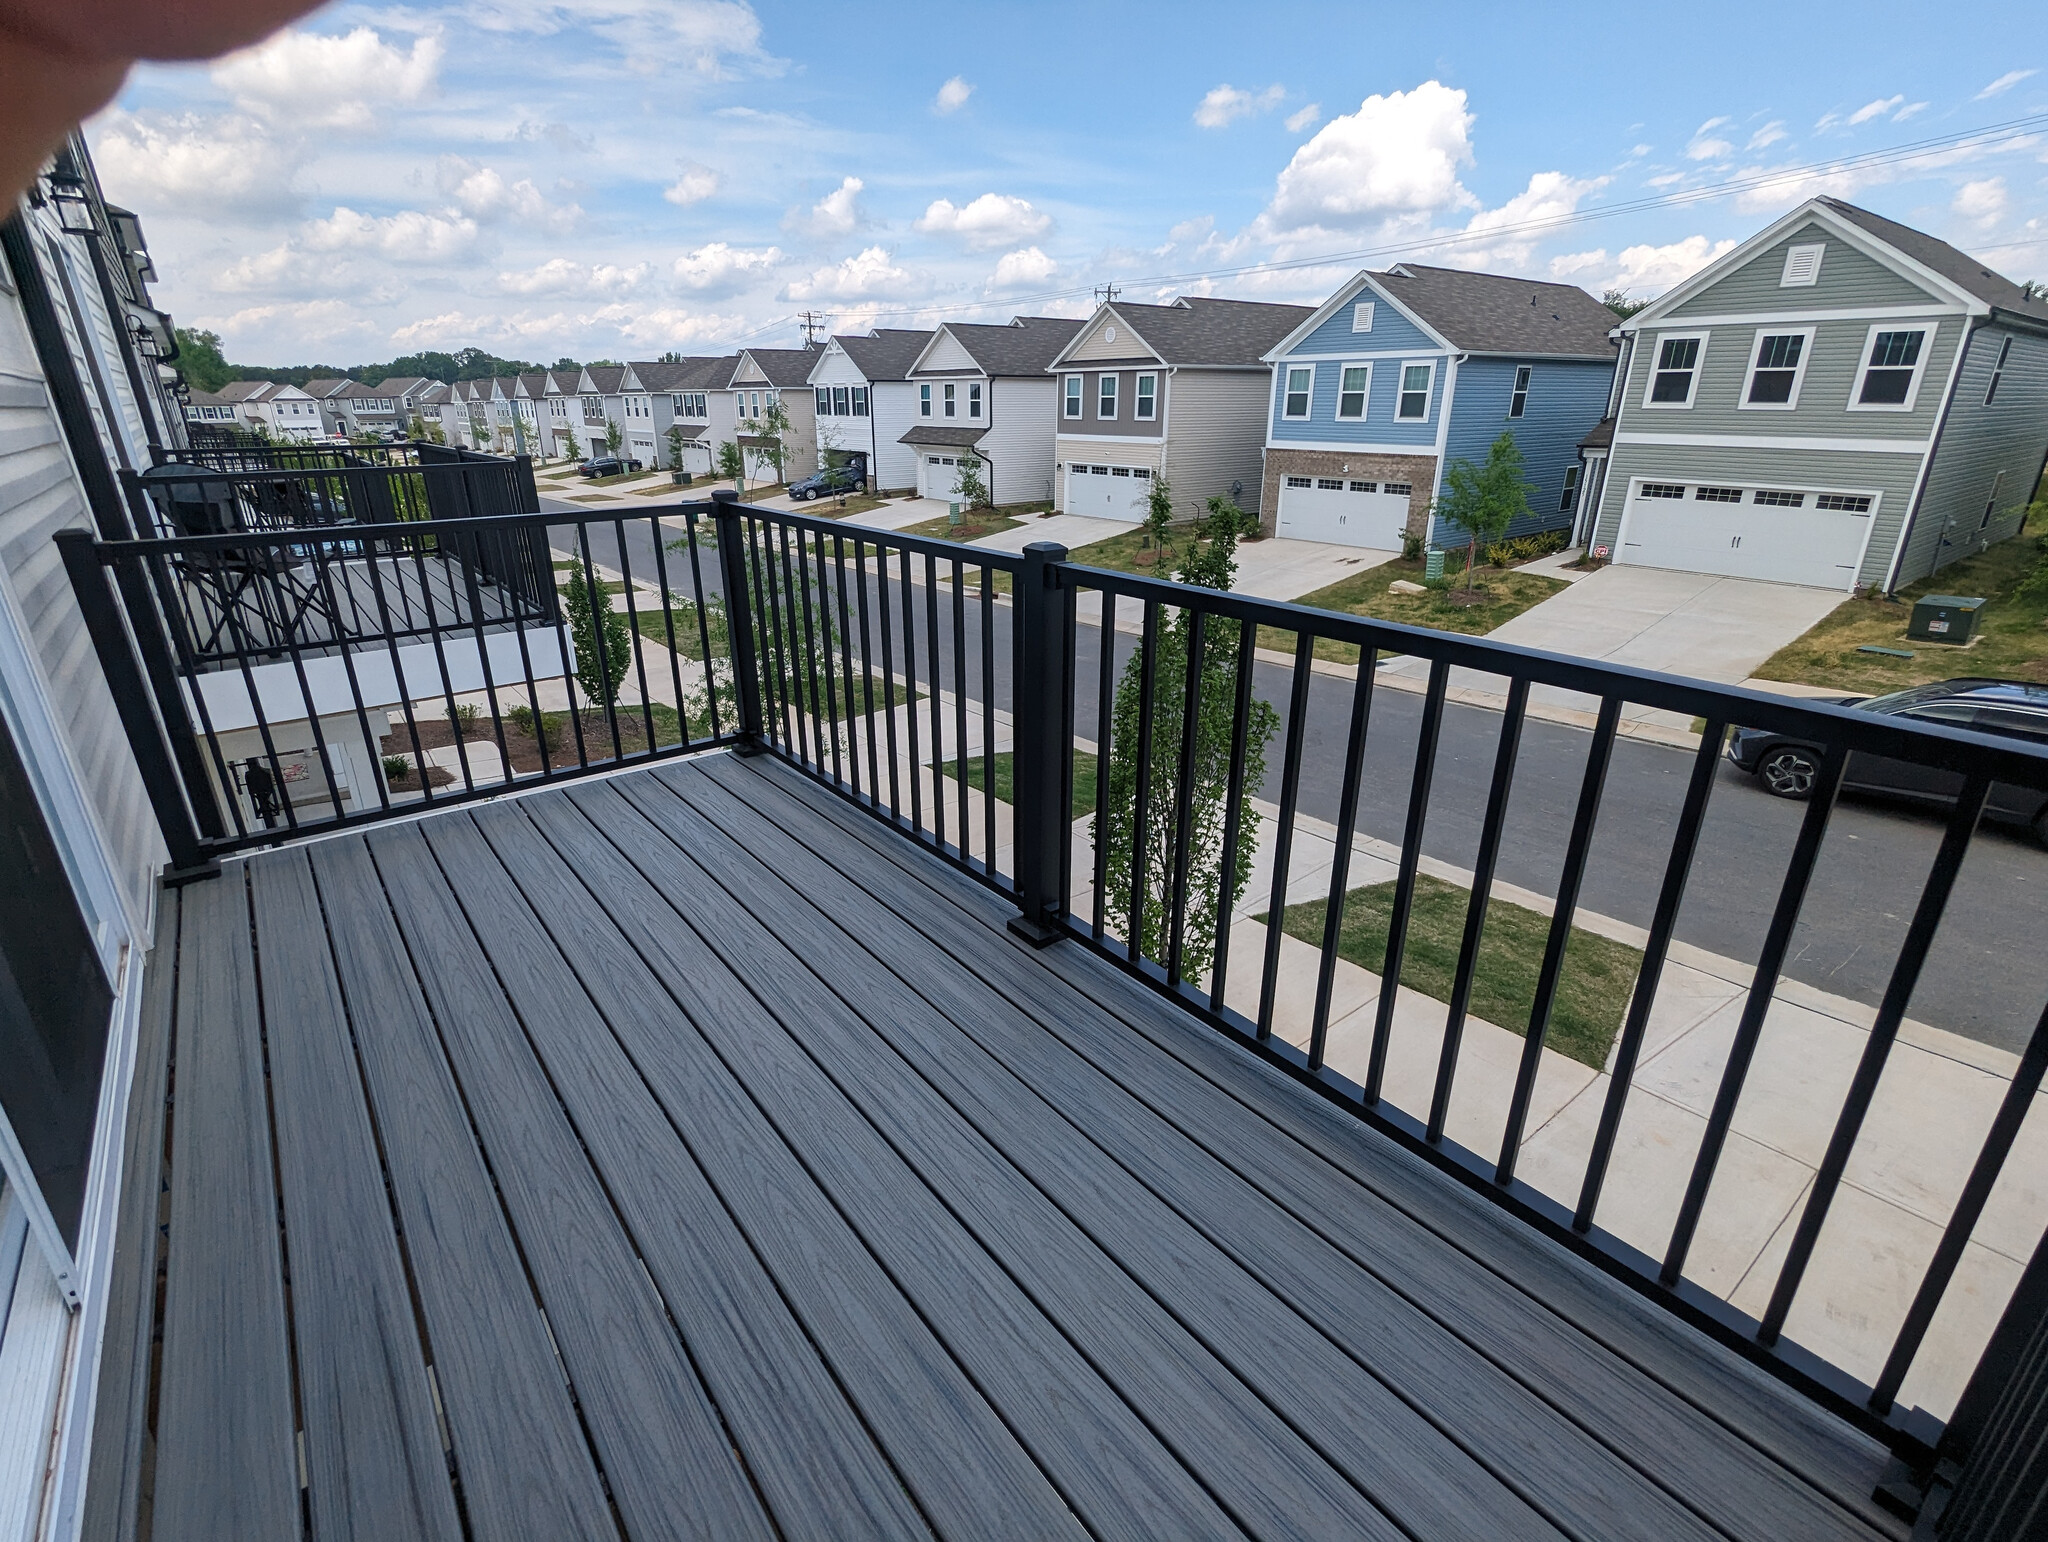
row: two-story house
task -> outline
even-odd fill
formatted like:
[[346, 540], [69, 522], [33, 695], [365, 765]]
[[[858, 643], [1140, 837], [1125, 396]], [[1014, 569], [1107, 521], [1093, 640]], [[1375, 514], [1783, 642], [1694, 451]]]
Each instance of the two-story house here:
[[616, 423], [620, 436], [620, 452], [624, 453], [624, 426], [620, 401], [625, 371], [623, 365], [586, 365], [579, 373], [577, 389], [581, 402], [581, 426], [586, 454], [596, 454], [607, 450], [607, 428]]
[[898, 439], [919, 455], [915, 488], [920, 496], [948, 500], [957, 496], [960, 463], [976, 460], [996, 505], [1050, 501], [1055, 497], [1054, 406], [1056, 384], [1047, 369], [1083, 327], [1083, 321], [1068, 318], [1016, 317], [1006, 324], [943, 323], [933, 333], [909, 371], [917, 418]]
[[265, 381], [238, 381], [228, 383], [219, 394], [222, 400], [234, 405], [242, 421], [251, 428], [260, 427], [278, 439], [309, 441], [324, 436], [320, 409], [309, 393], [294, 385]]
[[902, 437], [918, 420], [918, 390], [908, 379], [911, 368], [933, 335], [929, 330], [875, 329], [866, 334], [835, 336], [828, 340], [811, 372], [820, 456], [833, 449], [865, 454], [871, 488], [908, 491], [917, 485], [920, 456], [915, 447], [902, 442]]
[[1213, 495], [1244, 505], [1257, 496], [1264, 436], [1261, 428], [1269, 375], [1264, 353], [1311, 315], [1311, 307], [1183, 296], [1167, 306], [1112, 301], [1099, 307], [1050, 366], [1058, 381], [1054, 498], [1062, 511], [1128, 519], [1143, 518], [1156, 477], [1165, 476], [1179, 518], [1197, 517]]
[[1893, 589], [2018, 530], [2048, 457], [2048, 304], [1945, 242], [1833, 198], [1803, 204], [1621, 324], [1626, 357], [1616, 390], [1613, 439], [1593, 539], [1595, 553], [1617, 561], [1833, 588]]
[[1447, 467], [1457, 459], [1480, 463], [1503, 431], [1512, 435], [1524, 459], [1531, 515], [1511, 528], [1511, 535], [1570, 525], [1579, 487], [1579, 441], [1603, 416], [1614, 374], [1613, 312], [1575, 286], [1403, 263], [1383, 272], [1359, 272], [1265, 356], [1273, 369], [1260, 513], [1268, 534], [1392, 550], [1408, 535], [1450, 549], [1468, 544], [1462, 530], [1433, 521], [1433, 509]]
[[634, 363], [631, 367], [636, 379], [649, 395], [652, 404], [655, 458], [650, 464], [672, 470], [682, 470], [694, 476], [708, 474], [712, 468], [712, 454], [707, 435], [710, 418], [708, 395], [713, 383], [723, 384], [730, 380], [733, 358], [701, 357]]
[[[739, 353], [726, 388], [749, 479], [782, 480], [791, 475], [805, 475], [818, 464], [815, 409], [807, 381], [822, 349], [815, 345], [798, 349], [750, 348]], [[766, 408], [779, 403], [789, 424], [777, 437], [768, 431]]]

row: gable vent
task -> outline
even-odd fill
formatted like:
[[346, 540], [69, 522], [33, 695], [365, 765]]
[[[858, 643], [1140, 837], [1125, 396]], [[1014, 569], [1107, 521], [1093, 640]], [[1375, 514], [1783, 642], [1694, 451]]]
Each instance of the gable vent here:
[[1825, 248], [1824, 243], [1790, 247], [1787, 251], [1780, 287], [1807, 287], [1816, 284]]
[[1353, 333], [1370, 333], [1373, 328], [1375, 302], [1357, 302], [1353, 307], [1352, 328]]

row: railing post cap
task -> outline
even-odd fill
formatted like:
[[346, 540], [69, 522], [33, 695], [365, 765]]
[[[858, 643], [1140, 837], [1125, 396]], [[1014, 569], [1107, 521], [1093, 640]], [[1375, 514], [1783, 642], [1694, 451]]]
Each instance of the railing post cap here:
[[735, 489], [727, 488], [714, 488], [710, 494], [711, 501], [715, 503], [738, 503], [739, 495]]
[[1025, 556], [1037, 555], [1046, 561], [1063, 561], [1069, 556], [1069, 549], [1063, 544], [1051, 541], [1030, 542], [1022, 551]]

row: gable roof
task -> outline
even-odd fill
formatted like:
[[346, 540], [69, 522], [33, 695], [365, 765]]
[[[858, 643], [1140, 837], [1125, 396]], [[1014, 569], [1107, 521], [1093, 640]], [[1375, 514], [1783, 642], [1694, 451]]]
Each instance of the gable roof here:
[[523, 372], [516, 377], [519, 386], [530, 398], [537, 398], [545, 393], [548, 374], [544, 371]]
[[622, 366], [601, 366], [586, 366], [582, 372], [583, 377], [590, 381], [597, 395], [618, 395], [627, 370]]
[[1618, 346], [1609, 336], [1618, 319], [1603, 303], [1575, 285], [1405, 263], [1371, 277], [1374, 284], [1464, 352], [1612, 358]]
[[905, 379], [934, 334], [930, 330], [877, 329], [868, 334], [835, 336], [833, 340], [868, 381], [899, 381]]
[[232, 403], [262, 401], [275, 386], [275, 382], [242, 380], [226, 383], [219, 394], [221, 400]]
[[800, 349], [781, 349], [751, 348], [743, 350], [743, 356], [752, 361], [761, 372], [770, 386], [781, 388], [802, 386], [808, 383], [808, 378], [822, 351], [821, 345], [814, 345]]
[[2048, 322], [2048, 298], [2028, 295], [2020, 285], [1985, 266], [1982, 262], [1944, 241], [1841, 200], [1823, 197], [1816, 202], [1993, 308]]
[[418, 394], [419, 391], [433, 383], [425, 377], [391, 377], [379, 382], [379, 389], [386, 394], [394, 396], [406, 396]]
[[703, 389], [697, 380], [707, 365], [720, 361], [702, 356], [693, 356], [674, 361], [634, 362], [631, 367], [643, 388], [651, 392], [670, 392], [686, 389]]
[[323, 377], [309, 380], [303, 388], [316, 399], [326, 399], [345, 393], [346, 389], [356, 383], [352, 379]]
[[[1312, 315], [1314, 307], [1185, 295], [1166, 306], [1113, 301], [1101, 308], [1119, 317], [1163, 364], [1189, 366], [1257, 366], [1266, 351]], [[1065, 346], [1052, 367], [1058, 366], [1096, 319], [1091, 317]]]
[[943, 323], [931, 336], [920, 356], [929, 351], [941, 332], [951, 336], [988, 376], [1033, 376], [1043, 374], [1086, 324], [1082, 319], [1042, 317], [1018, 317], [1006, 324]]

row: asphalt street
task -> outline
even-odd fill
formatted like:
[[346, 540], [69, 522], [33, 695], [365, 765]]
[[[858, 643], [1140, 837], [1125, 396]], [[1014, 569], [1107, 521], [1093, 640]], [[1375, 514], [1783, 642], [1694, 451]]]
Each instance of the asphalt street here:
[[[1919, 1020], [2018, 1052], [2048, 1000], [2047, 856], [2028, 834], [1986, 825], [1975, 841], [1909, 1010]], [[1939, 817], [1853, 797], [1837, 808], [1786, 970], [1798, 981], [1872, 1005], [1880, 1001], [1940, 837]], [[1765, 794], [1753, 778], [1722, 762], [1676, 932], [1684, 942], [1749, 963], [1757, 956], [1803, 809]], [[1615, 745], [1581, 895], [1583, 907], [1638, 925], [1649, 924], [1691, 764], [1689, 752], [1625, 738]], [[1524, 728], [1497, 872], [1502, 879], [1545, 895], [1555, 892], [1591, 741], [1586, 730], [1531, 719]], [[1450, 705], [1444, 715], [1421, 846], [1429, 856], [1469, 867], [1476, 853], [1502, 717], [1483, 708]], [[1357, 829], [1398, 844], [1405, 827], [1422, 706], [1421, 696], [1381, 686], [1373, 697]], [[1317, 674], [1310, 685], [1299, 803], [1303, 813], [1334, 823], [1338, 810], [1353, 682]], [[1269, 750], [1262, 797], [1277, 801], [1292, 670], [1286, 665], [1260, 664], [1255, 689], [1281, 712], [1282, 725]], [[1084, 624], [1078, 634], [1077, 733], [1095, 736], [1100, 630]], [[999, 605], [993, 614], [997, 701], [1009, 703], [1011, 610]], [[655, 534], [645, 518], [627, 523], [625, 553], [636, 575], [653, 573]], [[972, 604], [965, 611], [970, 698], [979, 699], [980, 616]], [[617, 566], [618, 549], [607, 526], [591, 526], [592, 556]], [[917, 675], [929, 683], [920, 592]], [[1112, 669], [1121, 669], [1137, 640], [1118, 633]], [[716, 589], [715, 563], [705, 563], [707, 589]], [[942, 631], [950, 632], [950, 605], [941, 610]], [[683, 588], [683, 573], [671, 565], [671, 584]]]

